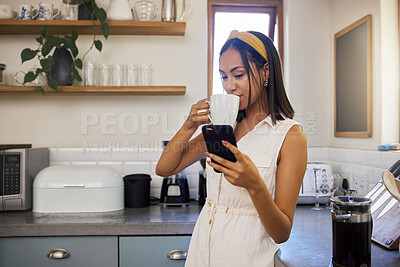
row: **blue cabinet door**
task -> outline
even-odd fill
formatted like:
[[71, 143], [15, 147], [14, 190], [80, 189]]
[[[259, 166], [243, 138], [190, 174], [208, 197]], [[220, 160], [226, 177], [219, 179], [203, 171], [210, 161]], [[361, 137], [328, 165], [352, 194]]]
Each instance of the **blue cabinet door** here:
[[138, 236], [134, 237], [119, 237], [119, 247], [120, 267], [171, 267], [184, 266], [186, 260], [182, 259], [171, 259], [166, 256], [175, 250], [175, 255], [179, 255], [182, 251], [187, 252], [191, 236], [145, 236], [141, 237]]
[[[29, 266], [48, 267], [118, 267], [118, 237], [114, 236], [84, 236], [80, 237], [22, 237], [0, 238], [0, 267], [25, 267]], [[50, 258], [46, 255], [51, 251], [59, 252], [60, 248], [67, 251], [71, 254], [65, 258]]]

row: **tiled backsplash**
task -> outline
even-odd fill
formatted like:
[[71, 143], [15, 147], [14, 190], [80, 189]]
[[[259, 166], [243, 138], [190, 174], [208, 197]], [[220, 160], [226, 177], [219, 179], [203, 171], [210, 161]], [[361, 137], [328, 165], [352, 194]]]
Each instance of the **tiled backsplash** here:
[[378, 183], [382, 176], [382, 172], [385, 171], [398, 160], [400, 159], [400, 151], [378, 151], [370, 150], [348, 149], [342, 148], [320, 147], [308, 148], [308, 162], [317, 161], [331, 164], [333, 172], [341, 174], [343, 176], [349, 176], [349, 175], [366, 177], [368, 184], [368, 192], [377, 183]]
[[[106, 150], [86, 148], [50, 148], [50, 165], [103, 165], [113, 167], [124, 176], [133, 173], [145, 173], [150, 174], [152, 178], [151, 187], [151, 196], [159, 198], [163, 177], [155, 175], [155, 168], [162, 151], [161, 149], [134, 149], [128, 148], [124, 149]], [[312, 147], [308, 149], [308, 162], [322, 162], [331, 164], [334, 173], [345, 175], [349, 173], [364, 175], [368, 181], [368, 188], [371, 189], [381, 178], [382, 172], [386, 170], [396, 161], [400, 158], [400, 151], [376, 151], [323, 147]], [[192, 199], [198, 199], [198, 174], [201, 169], [201, 164], [198, 162], [186, 169], [190, 191], [190, 195]]]
[[[151, 185], [151, 196], [158, 198], [160, 197], [161, 186], [163, 178], [155, 174], [155, 170], [157, 162], [162, 153], [162, 149], [145, 149], [147, 148], [137, 149], [128, 148], [124, 149], [111, 149], [107, 150], [87, 148], [50, 148], [50, 165], [103, 165], [112, 167], [118, 171], [123, 176], [135, 173], [143, 173], [150, 174], [152, 178]], [[190, 193], [191, 199], [198, 199], [198, 175], [201, 168], [200, 163], [196, 163], [185, 169], [189, 184]]]

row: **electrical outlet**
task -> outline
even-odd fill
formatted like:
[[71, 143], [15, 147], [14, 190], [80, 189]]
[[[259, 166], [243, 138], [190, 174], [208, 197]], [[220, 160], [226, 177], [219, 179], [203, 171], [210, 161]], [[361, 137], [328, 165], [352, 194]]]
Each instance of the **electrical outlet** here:
[[347, 179], [349, 187], [348, 189], [354, 189], [353, 186], [353, 169], [348, 167], [342, 167], [341, 170], [342, 181], [343, 179]]
[[361, 171], [354, 171], [353, 180], [353, 184], [352, 182], [353, 188], [357, 190], [357, 195], [361, 196], [365, 196], [368, 192], [368, 173]]

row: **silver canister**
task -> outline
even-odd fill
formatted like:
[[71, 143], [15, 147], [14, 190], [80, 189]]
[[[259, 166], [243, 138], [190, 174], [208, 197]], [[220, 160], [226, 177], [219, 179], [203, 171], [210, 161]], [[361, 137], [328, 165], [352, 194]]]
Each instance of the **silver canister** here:
[[332, 265], [335, 267], [350, 267], [361, 266], [366, 267], [371, 266], [371, 238], [372, 232], [371, 199], [367, 198], [348, 196], [343, 196], [339, 197], [335, 197], [331, 199], [332, 208], [331, 212], [332, 218], [333, 250]]
[[175, 22], [176, 20], [176, 0], [163, 0], [162, 5], [162, 10], [161, 17], [162, 21]]

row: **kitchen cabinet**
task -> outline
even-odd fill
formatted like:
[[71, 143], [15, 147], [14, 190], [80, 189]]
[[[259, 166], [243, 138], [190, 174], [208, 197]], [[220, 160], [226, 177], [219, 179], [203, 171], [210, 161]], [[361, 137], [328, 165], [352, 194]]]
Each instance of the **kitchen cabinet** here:
[[[82, 237], [22, 237], [0, 238], [0, 266], [11, 266], [15, 267], [36, 266], [46, 267], [50, 266], [65, 267], [83, 266], [88, 267], [118, 267], [118, 236], [96, 236], [86, 237]], [[47, 256], [50, 251], [55, 250], [54, 257], [62, 254], [60, 249], [64, 249], [70, 253], [70, 257], [59, 259], [52, 259]]]
[[167, 267], [171, 267], [184, 266], [186, 260], [182, 259], [170, 259], [166, 256], [170, 253], [173, 254], [177, 257], [182, 256], [188, 249], [191, 236], [134, 236], [129, 237], [119, 237], [119, 257], [120, 267], [131, 267], [135, 266], [139, 267], [143, 266], [150, 267], [156, 267], [160, 266]]
[[[52, 34], [69, 34], [73, 31], [77, 32], [81, 35], [93, 35], [93, 22], [81, 20], [0, 20], [0, 35], [39, 35], [41, 26], [49, 26], [48, 32]], [[117, 87], [107, 86], [60, 86], [58, 93], [50, 89], [45, 93], [57, 95], [94, 95], [98, 96], [123, 95], [184, 95], [186, 90], [186, 86], [121, 86]], [[150, 21], [106, 21], [110, 29], [110, 35], [148, 35], [171, 36], [185, 36], [186, 22], [172, 22]], [[40, 95], [40, 93], [32, 93], [35, 87], [25, 86], [0, 86], [0, 95], [20, 95], [35, 94]], [[96, 20], [94, 25], [98, 25], [98, 34], [100, 34], [100, 23]]]

